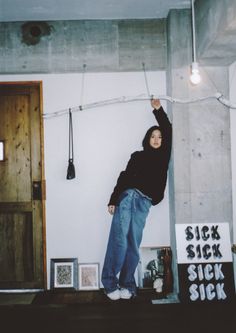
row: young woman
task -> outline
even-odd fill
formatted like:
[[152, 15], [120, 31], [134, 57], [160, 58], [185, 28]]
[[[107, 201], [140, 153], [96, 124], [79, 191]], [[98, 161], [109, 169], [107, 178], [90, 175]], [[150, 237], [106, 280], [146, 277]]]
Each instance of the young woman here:
[[162, 107], [159, 99], [151, 99], [151, 106], [154, 108], [153, 113], [157, 121], [159, 126], [152, 126], [147, 132], [142, 142], [143, 150], [134, 152], [129, 161], [125, 170], [120, 173], [118, 180], [110, 199], [108, 206], [108, 210], [113, 216], [107, 248], [102, 273], [102, 281], [106, 295], [112, 300], [125, 299], [129, 299], [136, 295], [136, 285], [134, 275], [139, 259], [139, 247], [142, 239], [142, 235], [148, 213], [151, 205], [157, 205], [163, 198], [166, 185], [168, 165], [171, 153], [172, 127], [168, 118]]

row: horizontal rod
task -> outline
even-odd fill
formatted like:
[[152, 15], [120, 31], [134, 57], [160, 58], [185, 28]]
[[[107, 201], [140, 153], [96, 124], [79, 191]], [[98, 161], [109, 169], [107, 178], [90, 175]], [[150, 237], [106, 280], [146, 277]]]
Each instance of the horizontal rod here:
[[[153, 98], [155, 98], [168, 101], [172, 103], [189, 104], [207, 100], [211, 99], [215, 99], [225, 106], [229, 108], [236, 109], [236, 104], [231, 103], [230, 101], [224, 98], [222, 94], [217, 92], [213, 95], [199, 98], [191, 99], [181, 99], [173, 98], [169, 96], [165, 95], [156, 95], [158, 96], [152, 95], [150, 96], [146, 94], [143, 94], [135, 96], [124, 96], [116, 98], [95, 102], [83, 105], [76, 106], [74, 107], [70, 107], [71, 112], [83, 111], [83, 110], [115, 104], [122, 103], [126, 103], [130, 102], [150, 100]], [[44, 113], [43, 116], [45, 118], [51, 118], [65, 115], [69, 113], [69, 108], [58, 111], [50, 113]]]

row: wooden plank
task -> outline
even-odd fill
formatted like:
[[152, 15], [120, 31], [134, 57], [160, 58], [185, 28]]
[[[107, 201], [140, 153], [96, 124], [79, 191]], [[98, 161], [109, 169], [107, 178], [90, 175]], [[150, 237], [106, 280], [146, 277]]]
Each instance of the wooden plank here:
[[31, 183], [30, 160], [29, 124], [28, 118], [29, 100], [28, 96], [17, 96], [7, 97], [3, 96], [1, 99], [0, 110], [1, 119], [0, 130], [0, 137], [3, 137], [6, 143], [6, 161], [0, 165], [0, 186], [1, 190], [0, 195], [0, 201], [27, 201], [31, 200]]
[[32, 181], [38, 181], [42, 179], [41, 157], [41, 140], [39, 124], [40, 124], [40, 113], [39, 88], [34, 86], [35, 87], [31, 87], [31, 91], [30, 118], [31, 124], [30, 122], [31, 132], [34, 138], [35, 139], [31, 140], [31, 153], [32, 175]]
[[21, 81], [19, 82], [1, 82], [0, 87], [0, 95], [9, 96], [18, 94], [21, 95], [25, 94], [28, 95], [30, 94], [30, 90], [32, 86], [38, 87], [41, 85], [41, 81]]
[[42, 280], [43, 271], [42, 258], [43, 252], [43, 241], [42, 228], [41, 224], [37, 223], [36, 224], [37, 219], [42, 219], [42, 215], [41, 202], [39, 201], [34, 201], [33, 204], [33, 212], [34, 210], [33, 219], [33, 225], [32, 223], [33, 229], [33, 234], [34, 250], [33, 254], [34, 258], [34, 275], [35, 281], [40, 281], [41, 278]]
[[29, 201], [31, 198], [31, 183], [32, 185], [31, 176], [31, 166], [30, 159], [31, 161], [30, 140], [30, 128], [29, 117], [30, 97], [22, 95], [15, 98], [16, 116], [15, 133], [16, 131], [15, 148], [15, 160], [17, 177], [16, 181], [17, 191], [17, 200], [24, 201]]
[[18, 212], [32, 212], [32, 202], [30, 201], [28, 202], [0, 202], [0, 214], [9, 212], [7, 213], [13, 212], [11, 213]]
[[42, 195], [43, 193], [42, 202], [42, 241], [43, 263], [43, 273], [44, 287], [46, 290], [47, 286], [47, 266], [46, 245], [46, 202], [45, 204], [46, 196], [46, 184], [44, 164], [45, 159], [44, 158], [44, 132], [43, 111], [43, 90], [42, 81], [38, 84], [39, 90], [39, 103], [40, 125], [40, 138], [41, 146], [40, 144], [41, 150], [41, 160], [42, 190]]
[[[0, 252], [0, 264], [1, 268], [0, 273], [0, 281], [32, 281], [34, 274], [33, 269], [32, 250], [33, 246], [32, 241], [32, 213], [6, 213], [0, 215], [0, 241], [1, 245]], [[5, 241], [6, 238], [8, 242]]]

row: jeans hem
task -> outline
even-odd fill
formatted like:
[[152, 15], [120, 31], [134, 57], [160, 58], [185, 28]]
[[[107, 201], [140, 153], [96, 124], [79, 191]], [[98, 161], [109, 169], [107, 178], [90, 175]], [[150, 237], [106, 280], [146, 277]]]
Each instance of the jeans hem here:
[[117, 290], [119, 290], [121, 289], [117, 287], [109, 290], [105, 289], [104, 290], [104, 294], [106, 295], [111, 293]]
[[124, 286], [120, 286], [120, 289], [125, 289], [130, 290], [128, 291], [132, 294], [132, 298], [133, 297], [137, 296], [137, 290], [135, 289], [136, 290], [132, 289], [129, 288]]

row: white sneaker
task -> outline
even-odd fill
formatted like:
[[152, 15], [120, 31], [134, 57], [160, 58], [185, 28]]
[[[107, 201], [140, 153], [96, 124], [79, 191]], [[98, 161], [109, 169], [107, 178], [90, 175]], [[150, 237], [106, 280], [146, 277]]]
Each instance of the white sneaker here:
[[125, 299], [129, 299], [133, 296], [132, 294], [128, 289], [122, 288], [120, 291], [120, 298]]
[[121, 298], [120, 290], [118, 289], [116, 289], [116, 290], [112, 292], [107, 294], [107, 297], [112, 300], [117, 300]]

